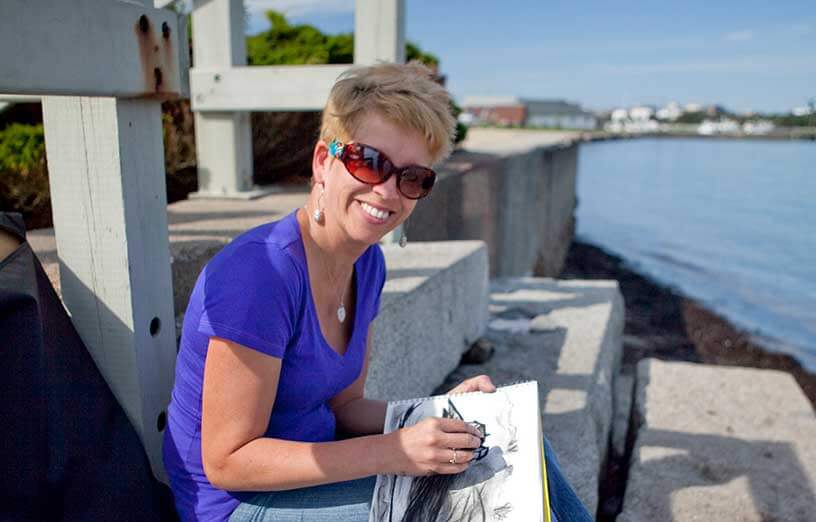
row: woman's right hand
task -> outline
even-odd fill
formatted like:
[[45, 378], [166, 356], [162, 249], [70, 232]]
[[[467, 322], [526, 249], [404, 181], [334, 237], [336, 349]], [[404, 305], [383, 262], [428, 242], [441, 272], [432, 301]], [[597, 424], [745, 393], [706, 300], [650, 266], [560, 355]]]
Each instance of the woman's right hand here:
[[[405, 474], [417, 476], [436, 474], [457, 474], [467, 469], [473, 456], [472, 450], [480, 446], [482, 441], [478, 429], [467, 423], [460, 420], [434, 417], [428, 417], [412, 426], [400, 429], [391, 433], [393, 455], [389, 471], [393, 474]], [[456, 464], [450, 462], [454, 456], [454, 448]]]

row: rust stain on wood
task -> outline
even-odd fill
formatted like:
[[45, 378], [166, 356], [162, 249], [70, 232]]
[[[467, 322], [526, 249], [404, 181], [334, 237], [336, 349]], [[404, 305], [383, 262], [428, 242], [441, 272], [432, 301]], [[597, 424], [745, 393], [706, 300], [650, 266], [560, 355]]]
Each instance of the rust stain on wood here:
[[142, 96], [163, 99], [179, 98], [178, 71], [169, 24], [164, 20], [160, 25], [152, 23], [146, 15], [141, 15], [134, 26], [134, 33], [138, 43], [139, 57], [144, 89]]

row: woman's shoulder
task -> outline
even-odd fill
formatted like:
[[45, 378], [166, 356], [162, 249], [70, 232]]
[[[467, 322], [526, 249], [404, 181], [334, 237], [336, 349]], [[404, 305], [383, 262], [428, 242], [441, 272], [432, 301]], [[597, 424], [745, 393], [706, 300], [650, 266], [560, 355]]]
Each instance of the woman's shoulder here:
[[303, 274], [298, 247], [297, 223], [292, 213], [283, 219], [258, 226], [243, 233], [235, 238], [212, 258], [205, 268], [205, 272], [210, 276], [220, 273], [233, 281], [242, 279], [242, 275], [247, 276], [257, 284], [267, 279], [271, 279], [292, 284], [300, 279]]
[[273, 251], [290, 252], [299, 244], [300, 235], [297, 221], [294, 211], [279, 220], [266, 223], [255, 227], [235, 237], [223, 250], [240, 249], [249, 245], [249, 248], [268, 248]]

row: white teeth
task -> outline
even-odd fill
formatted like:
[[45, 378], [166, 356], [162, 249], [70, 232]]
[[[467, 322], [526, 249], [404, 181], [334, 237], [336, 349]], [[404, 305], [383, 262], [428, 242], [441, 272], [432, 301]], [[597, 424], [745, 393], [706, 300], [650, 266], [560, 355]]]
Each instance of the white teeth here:
[[381, 220], [385, 220], [392, 212], [379, 210], [366, 203], [361, 202], [361, 208], [370, 215], [376, 218]]

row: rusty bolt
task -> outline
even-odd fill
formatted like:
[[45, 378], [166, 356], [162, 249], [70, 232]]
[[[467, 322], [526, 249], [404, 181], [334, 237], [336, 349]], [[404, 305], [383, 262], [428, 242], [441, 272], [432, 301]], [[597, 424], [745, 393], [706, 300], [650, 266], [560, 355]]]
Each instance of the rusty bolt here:
[[155, 88], [157, 92], [159, 90], [163, 80], [161, 68], [155, 66], [154, 70]]
[[141, 31], [141, 32], [146, 33], [149, 29], [149, 21], [146, 15], [142, 15], [139, 19], [139, 27]]
[[162, 34], [164, 38], [169, 38], [170, 34], [170, 30], [169, 26], [167, 22], [163, 22], [162, 25]]

